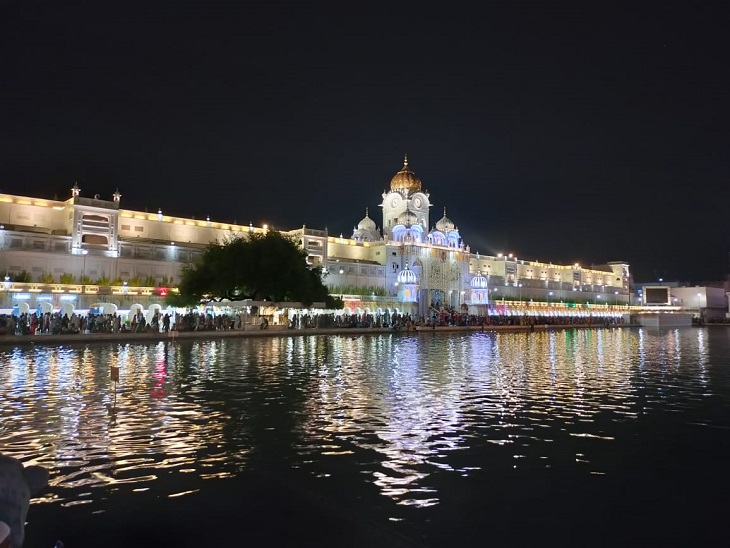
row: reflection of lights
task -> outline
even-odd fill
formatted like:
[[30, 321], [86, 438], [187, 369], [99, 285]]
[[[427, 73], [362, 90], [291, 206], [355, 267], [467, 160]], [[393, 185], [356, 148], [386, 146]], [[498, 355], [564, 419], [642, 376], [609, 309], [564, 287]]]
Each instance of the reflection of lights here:
[[[231, 418], [226, 414], [194, 401], [171, 399], [165, 391], [168, 363], [175, 359], [174, 351], [166, 351], [166, 342], [154, 346], [122, 344], [118, 350], [62, 347], [44, 347], [8, 354], [7, 368], [0, 368], [0, 385], [6, 387], [0, 412], [0, 424], [15, 432], [12, 446], [0, 433], [0, 446], [14, 450], [14, 457], [28, 458], [58, 470], [54, 485], [62, 494], [48, 502], [63, 502], [64, 506], [95, 502], [96, 497], [89, 497], [88, 488], [129, 485], [138, 490], [158, 477], [157, 470], [168, 469], [190, 473], [197, 468], [199, 478], [225, 477], [238, 468], [248, 452], [244, 447], [234, 455], [223, 456], [218, 449], [223, 445], [223, 427]], [[151, 372], [162, 387], [155, 397], [140, 397], [149, 381]], [[108, 372], [110, 365], [122, 368], [122, 376], [116, 394]]]
[[[595, 453], [594, 443], [621, 444], [617, 431], [653, 406], [659, 391], [669, 409], [685, 410], [686, 398], [705, 394], [712, 344], [705, 330], [656, 333], [646, 330], [579, 330], [533, 333], [478, 333], [465, 337], [330, 337], [300, 337], [183, 343], [96, 345], [83, 348], [21, 348], [5, 351], [0, 383], [4, 388], [0, 419], [6, 434], [0, 434], [0, 445], [26, 460], [32, 458], [57, 470], [54, 504], [88, 502], [93, 511], [103, 498], [88, 493], [108, 485], [126, 492], [173, 487], [160, 497], [181, 496], [199, 487], [199, 479], [234, 476], [250, 450], [268, 449], [272, 440], [291, 443], [291, 462], [305, 475], [359, 481], [401, 506], [432, 506], [442, 499], [440, 488], [457, 476], [479, 475], [476, 485], [492, 472], [478, 469], [486, 450], [493, 456], [494, 470], [504, 466], [548, 467], [560, 461], [592, 474], [604, 473], [583, 468]], [[291, 430], [251, 429], [251, 413], [292, 419]], [[116, 399], [116, 424], [110, 425], [109, 414], [113, 395], [108, 373], [109, 364], [123, 369]], [[566, 439], [574, 448], [565, 458]]]

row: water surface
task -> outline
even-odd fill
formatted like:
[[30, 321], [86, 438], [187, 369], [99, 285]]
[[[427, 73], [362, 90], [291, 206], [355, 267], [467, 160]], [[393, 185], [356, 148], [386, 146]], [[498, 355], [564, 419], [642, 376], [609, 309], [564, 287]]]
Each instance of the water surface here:
[[[198, 509], [214, 496], [239, 504], [246, 497], [236, 480], [250, 476], [271, 487], [274, 498], [298, 497], [324, 516], [361, 522], [387, 539], [432, 546], [484, 544], [520, 545], [551, 540], [573, 545], [725, 543], [720, 514], [728, 497], [727, 455], [730, 448], [730, 330], [720, 327], [661, 330], [614, 328], [521, 333], [415, 334], [231, 339], [152, 343], [17, 347], [0, 351], [0, 447], [2, 451], [52, 469], [52, 486], [32, 505], [27, 540], [47, 547], [47, 535], [67, 531], [44, 531], [44, 523], [109, 527], [126, 508], [139, 507], [151, 522], [174, 500], [185, 498]], [[110, 366], [119, 366], [119, 383], [111, 382]], [[287, 528], [286, 516], [267, 518]]]

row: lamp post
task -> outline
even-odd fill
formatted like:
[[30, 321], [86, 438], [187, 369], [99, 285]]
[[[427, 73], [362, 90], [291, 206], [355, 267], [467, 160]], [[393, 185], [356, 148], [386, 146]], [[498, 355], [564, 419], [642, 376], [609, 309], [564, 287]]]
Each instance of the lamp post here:
[[82, 278], [82, 282], [85, 277], [86, 257], [88, 253], [88, 250], [81, 250], [81, 254], [83, 258], [83, 263]]
[[5, 301], [7, 301], [8, 292], [10, 288], [10, 278], [7, 274], [4, 277], [4, 282], [3, 286], [5, 293]]
[[615, 298], [615, 304], [617, 307], [618, 303], [618, 291], [616, 291], [614, 292]]
[[85, 274], [86, 264], [86, 257], [88, 253], [88, 250], [81, 250], [81, 253], [83, 257], [83, 267], [81, 280], [80, 280], [83, 287], [82, 292], [83, 293], [85, 293], [85, 288], [86, 278]]
[[547, 303], [549, 307], [550, 304], [550, 297], [554, 296], [553, 295], [553, 293], [551, 290], [548, 294], [548, 298]]
[[523, 284], [521, 283], [518, 284], [519, 292], [519, 297], [520, 307], [522, 303], [521, 292], [521, 291]]

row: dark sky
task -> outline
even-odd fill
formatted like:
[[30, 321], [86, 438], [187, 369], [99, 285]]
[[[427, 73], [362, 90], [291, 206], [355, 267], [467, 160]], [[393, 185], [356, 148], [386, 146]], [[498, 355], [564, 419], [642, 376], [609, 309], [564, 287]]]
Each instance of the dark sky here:
[[730, 50], [727, 13], [694, 2], [611, 7], [609, 2], [487, 2], [468, 5], [438, 2], [433, 6], [352, 2], [322, 3], [145, 1], [47, 2], [0, 0], [0, 192], [66, 199], [75, 180], [84, 194], [108, 196], [119, 187], [123, 207], [254, 224], [268, 223], [284, 230], [306, 225], [349, 235], [367, 207], [379, 225], [381, 194], [408, 154], [411, 166], [432, 196], [432, 225], [446, 208], [473, 252], [515, 252], [520, 258], [589, 265], [619, 259], [630, 262], [638, 282], [662, 278], [695, 281], [723, 279], [730, 269], [729, 161], [730, 129]]

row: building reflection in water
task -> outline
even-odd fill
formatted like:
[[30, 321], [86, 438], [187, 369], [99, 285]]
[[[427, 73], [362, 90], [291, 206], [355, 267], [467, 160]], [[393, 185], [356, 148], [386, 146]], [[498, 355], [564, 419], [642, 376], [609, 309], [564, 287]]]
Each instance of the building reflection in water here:
[[[711, 394], [710, 346], [706, 330], [584, 329], [520, 333], [435, 334], [261, 338], [172, 343], [15, 348], [0, 352], [0, 385], [4, 391], [0, 414], [0, 444], [5, 452], [52, 469], [53, 490], [46, 500], [74, 505], [91, 501], [90, 488], [192, 493], [203, 479], [231, 477], [253, 467], [287, 470], [325, 486], [330, 479], [359, 492], [367, 487], [403, 507], [430, 507], [441, 502], [447, 478], [536, 471], [558, 467], [582, 474], [611, 474], [608, 444], [621, 443], [621, 427], [641, 416], [684, 410]], [[119, 384], [111, 382], [110, 366], [119, 367]]]
[[[701, 334], [672, 332], [657, 333], [616, 329], [489, 334], [450, 337], [425, 335], [395, 338], [339, 338], [328, 340], [328, 359], [318, 362], [317, 387], [307, 405], [307, 420], [303, 426], [309, 452], [346, 456], [363, 450], [380, 455], [370, 459], [369, 472], [382, 494], [406, 506], [429, 506], [439, 502], [437, 485], [429, 477], [443, 471], [467, 476], [485, 467], [497, 468], [544, 467], [582, 464], [586, 473], [604, 474], [600, 459], [593, 465], [594, 455], [602, 451], [595, 440], [610, 444], [615, 437], [613, 424], [635, 420], [639, 415], [652, 412], [652, 402], [661, 397], [664, 408], [682, 405], [666, 400], [671, 393], [662, 384], [661, 369], [669, 362], [680, 368], [680, 356], [697, 356], [698, 371], [690, 359], [686, 363], [688, 374], [702, 381], [706, 358]], [[586, 448], [564, 455], [565, 438]], [[685, 390], [696, 391], [698, 386], [690, 382]], [[642, 372], [643, 368], [651, 368], [651, 376]], [[695, 346], [683, 350], [682, 344]]]
[[[26, 461], [44, 465], [53, 470], [52, 483], [55, 498], [66, 490], [87, 486], [107, 486], [123, 484], [147, 484], [163, 475], [178, 473], [193, 474], [200, 478], [225, 477], [237, 471], [245, 462], [245, 451], [232, 455], [226, 454], [223, 427], [229, 417], [223, 411], [208, 403], [208, 398], [196, 388], [186, 390], [186, 378], [174, 375], [174, 371], [195, 369], [201, 364], [210, 364], [215, 346], [193, 346], [188, 356], [181, 356], [175, 345], [160, 343], [152, 346], [136, 345], [86, 348], [37, 346], [30, 350], [18, 349], [3, 357], [3, 385], [9, 388], [4, 394], [0, 440], [3, 450]], [[111, 381], [110, 366], [119, 366], [120, 380], [117, 386]], [[70, 505], [86, 501], [73, 500]], [[203, 366], [200, 375], [205, 376], [206, 372]]]

